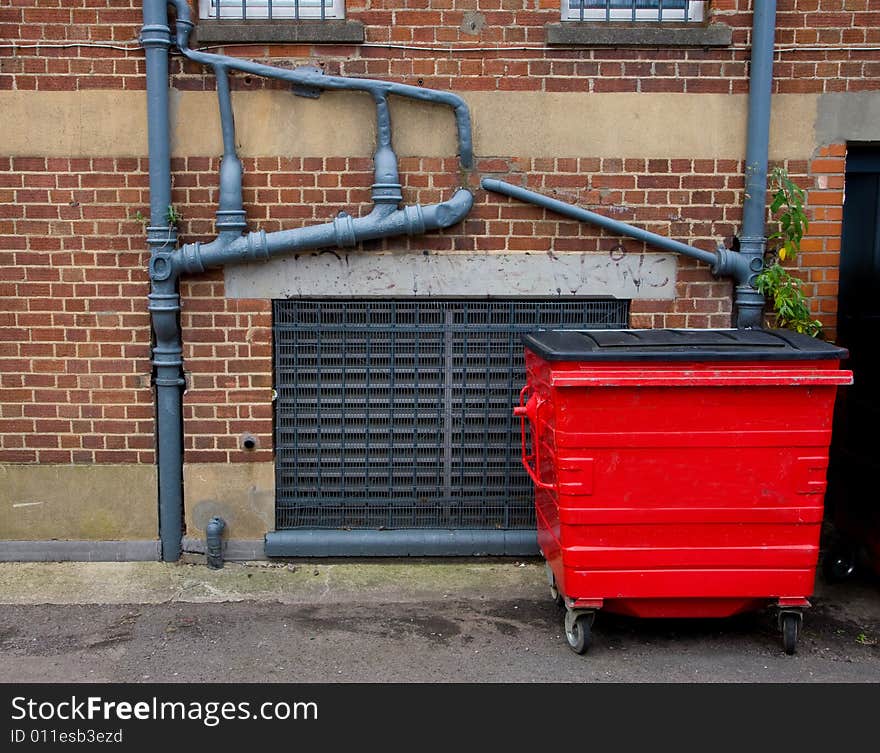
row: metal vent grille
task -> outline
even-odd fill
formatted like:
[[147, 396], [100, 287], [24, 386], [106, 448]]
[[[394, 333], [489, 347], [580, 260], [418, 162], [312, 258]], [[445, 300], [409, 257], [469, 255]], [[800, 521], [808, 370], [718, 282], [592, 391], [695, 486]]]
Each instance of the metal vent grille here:
[[276, 530], [304, 528], [399, 529], [523, 529], [535, 526], [530, 482], [519, 463], [519, 422], [513, 420], [512, 409], [525, 378], [519, 333], [540, 328], [618, 328], [628, 326], [628, 301], [586, 300], [310, 300], [275, 300], [276, 462]]

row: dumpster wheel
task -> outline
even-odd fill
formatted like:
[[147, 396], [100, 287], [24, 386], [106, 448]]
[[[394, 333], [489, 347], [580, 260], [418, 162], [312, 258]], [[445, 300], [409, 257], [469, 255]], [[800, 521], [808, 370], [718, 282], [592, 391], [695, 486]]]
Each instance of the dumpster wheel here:
[[564, 621], [564, 630], [567, 643], [574, 652], [580, 655], [584, 654], [590, 647], [592, 640], [591, 628], [596, 613], [592, 611], [583, 611], [567, 610]]
[[565, 606], [565, 601], [564, 597], [559, 590], [555, 576], [548, 562], [545, 561], [545, 570], [549, 585], [549, 590], [551, 598], [557, 607], [561, 608]]
[[788, 611], [780, 613], [780, 622], [781, 626], [784, 652], [788, 655], [793, 655], [796, 653], [799, 634], [803, 616], [800, 612]]

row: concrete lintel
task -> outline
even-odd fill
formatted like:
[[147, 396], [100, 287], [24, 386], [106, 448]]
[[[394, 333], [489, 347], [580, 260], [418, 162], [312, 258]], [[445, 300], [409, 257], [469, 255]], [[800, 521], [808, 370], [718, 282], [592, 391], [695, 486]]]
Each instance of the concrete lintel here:
[[545, 37], [547, 45], [567, 45], [631, 47], [728, 47], [732, 41], [732, 28], [722, 23], [715, 23], [707, 25], [689, 24], [676, 25], [639, 23], [635, 24], [598, 23], [573, 21], [545, 24]]
[[846, 142], [869, 142], [880, 141], [880, 92], [874, 91], [863, 92], [836, 92], [819, 95], [815, 127], [817, 144], [821, 146]]
[[265, 264], [225, 268], [226, 295], [231, 298], [364, 297], [569, 297], [596, 296], [622, 298], [672, 299], [675, 295], [676, 261], [674, 254], [627, 254], [617, 259], [605, 253], [522, 253], [454, 254], [383, 253], [331, 251], [299, 254], [275, 259]]
[[109, 562], [136, 561], [158, 561], [160, 557], [160, 545], [159, 540], [99, 541], [71, 540], [50, 540], [46, 541], [0, 541], [0, 562]]
[[220, 44], [265, 43], [291, 44], [308, 43], [320, 44], [325, 43], [362, 43], [364, 39], [364, 24], [358, 21], [344, 20], [292, 20], [254, 21], [200, 20], [195, 30], [195, 37], [198, 44]]

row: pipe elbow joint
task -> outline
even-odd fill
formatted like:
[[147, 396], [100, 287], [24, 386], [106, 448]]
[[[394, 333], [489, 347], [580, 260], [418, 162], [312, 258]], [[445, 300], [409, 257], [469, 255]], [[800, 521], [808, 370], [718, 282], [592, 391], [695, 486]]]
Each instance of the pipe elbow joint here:
[[425, 208], [424, 212], [426, 229], [432, 229], [446, 228], [458, 223], [464, 219], [470, 211], [473, 205], [474, 197], [470, 191], [462, 188], [457, 191], [451, 199], [433, 206]]
[[190, 8], [187, 0], [167, 0], [167, 5], [173, 7], [176, 15], [176, 44], [181, 51], [189, 49], [189, 39], [194, 25], [191, 18]]
[[749, 285], [754, 287], [756, 277], [763, 267], [763, 261], [758, 257], [750, 257], [740, 252], [736, 252], [720, 246], [716, 251], [717, 259], [710, 269], [716, 277], [731, 277], [737, 285]]

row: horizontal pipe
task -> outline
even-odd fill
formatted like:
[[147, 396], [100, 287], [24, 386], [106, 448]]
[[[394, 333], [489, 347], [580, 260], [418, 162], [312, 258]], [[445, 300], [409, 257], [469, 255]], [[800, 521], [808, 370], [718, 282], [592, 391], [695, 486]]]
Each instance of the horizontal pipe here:
[[174, 268], [177, 273], [199, 273], [207, 269], [237, 263], [248, 263], [298, 251], [322, 248], [340, 248], [351, 247], [362, 241], [399, 235], [418, 235], [428, 231], [449, 227], [463, 220], [473, 206], [473, 196], [467, 189], [460, 189], [446, 202], [429, 206], [411, 205], [398, 210], [392, 204], [377, 204], [371, 212], [363, 217], [353, 218], [342, 212], [334, 221], [317, 225], [269, 233], [261, 231], [242, 236], [230, 242], [222, 237], [208, 244], [186, 244], [174, 253]]
[[576, 220], [596, 225], [616, 234], [636, 239], [658, 248], [687, 256], [708, 264], [715, 268], [719, 263], [719, 253], [698, 249], [680, 242], [549, 197], [496, 179], [483, 178], [480, 185], [484, 189], [542, 207]]
[[265, 554], [270, 557], [402, 556], [531, 556], [539, 554], [535, 530], [468, 529], [460, 530], [434, 530], [412, 529], [375, 530], [292, 529], [270, 532], [265, 536]]

